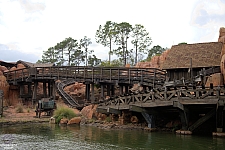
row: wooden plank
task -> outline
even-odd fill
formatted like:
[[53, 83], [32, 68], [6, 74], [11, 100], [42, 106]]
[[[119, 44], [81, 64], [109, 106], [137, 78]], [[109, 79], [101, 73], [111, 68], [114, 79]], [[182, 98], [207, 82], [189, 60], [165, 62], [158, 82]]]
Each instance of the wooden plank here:
[[153, 101], [155, 102], [141, 103], [137, 103], [133, 104], [134, 106], [143, 107], [149, 107], [149, 108], [153, 107], [168, 106], [173, 106], [173, 101]]
[[179, 100], [180, 103], [184, 105], [192, 105], [199, 104], [197, 105], [202, 104], [217, 104], [218, 103], [218, 99], [209, 99], [211, 100], [207, 99], [194, 99], [190, 100]]
[[133, 105], [130, 105], [129, 108], [130, 111], [141, 112], [139, 113], [144, 112], [150, 114], [157, 114], [157, 112], [152, 109], [148, 109], [137, 106]]

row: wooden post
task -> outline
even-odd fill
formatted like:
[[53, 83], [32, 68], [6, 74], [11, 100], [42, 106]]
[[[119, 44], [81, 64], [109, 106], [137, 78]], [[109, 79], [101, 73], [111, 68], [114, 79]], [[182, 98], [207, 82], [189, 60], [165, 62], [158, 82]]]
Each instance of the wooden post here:
[[22, 95], [24, 95], [24, 85], [22, 84], [19, 85], [20, 93], [20, 97], [21, 99]]
[[111, 85], [109, 84], [107, 84], [107, 96], [109, 96], [110, 98], [111, 94], [110, 93], [111, 89]]
[[104, 94], [104, 86], [105, 85], [101, 84], [101, 99], [105, 100], [103, 99], [105, 99]]
[[119, 85], [119, 91], [120, 95], [123, 95], [123, 85]]
[[95, 101], [94, 88], [94, 83], [92, 83], [91, 86], [91, 103], [94, 103]]
[[43, 84], [43, 93], [45, 99], [47, 96], [47, 90], [46, 85], [46, 81], [44, 81]]
[[111, 96], [114, 96], [115, 94], [115, 90], [114, 85], [111, 85]]
[[128, 86], [125, 86], [125, 94], [128, 94], [129, 88]]
[[52, 83], [50, 79], [48, 82], [48, 97], [51, 97], [52, 95], [52, 91], [51, 88], [52, 90], [51, 86], [52, 87], [51, 83]]
[[86, 84], [86, 87], [85, 92], [86, 90], [85, 95], [87, 101], [90, 101], [90, 84]]
[[32, 106], [34, 106], [34, 101], [38, 100], [37, 99], [37, 90], [38, 82], [36, 80], [34, 83], [34, 86], [32, 98]]
[[186, 109], [178, 111], [180, 112], [180, 116], [182, 125], [182, 130], [187, 130], [188, 128], [188, 124], [189, 116], [188, 118], [189, 114], [188, 116], [188, 110]]
[[224, 106], [218, 106], [216, 113], [216, 131], [219, 132], [223, 132], [224, 122], [223, 110]]
[[56, 98], [56, 85], [54, 79], [52, 82], [52, 94], [54, 101]]

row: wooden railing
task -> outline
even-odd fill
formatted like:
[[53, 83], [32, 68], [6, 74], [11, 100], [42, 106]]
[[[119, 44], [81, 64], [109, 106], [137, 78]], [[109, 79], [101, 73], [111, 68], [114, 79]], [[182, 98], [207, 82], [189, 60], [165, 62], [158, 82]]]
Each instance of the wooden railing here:
[[26, 81], [24, 80], [28, 78], [37, 79], [51, 78], [60, 79], [65, 79], [72, 78], [76, 79], [80, 81], [99, 82], [110, 82], [121, 83], [119, 82], [131, 84], [135, 83], [148, 84], [154, 87], [155, 85], [164, 83], [166, 76], [166, 72], [159, 69], [153, 68], [135, 68], [113, 67], [96, 67], [74, 66], [65, 66], [57, 67], [59, 66], [55, 66], [53, 67], [49, 67], [29, 68], [21, 69], [5, 72], [6, 77], [9, 82]]
[[108, 106], [108, 105], [115, 106], [123, 105], [138, 104], [142, 103], [161, 102], [171, 101], [187, 100], [190, 102], [206, 100], [208, 101], [213, 100], [225, 99], [225, 89], [222, 87], [215, 87], [212, 89], [209, 88], [205, 89], [200, 89], [202, 88], [196, 89], [183, 89], [181, 88], [176, 90], [166, 91], [162, 91], [160, 92], [154, 89], [146, 93], [140, 94], [142, 93], [136, 94], [131, 93], [128, 95], [124, 96], [124, 95], [114, 98], [107, 100], [103, 103], [103, 105]]

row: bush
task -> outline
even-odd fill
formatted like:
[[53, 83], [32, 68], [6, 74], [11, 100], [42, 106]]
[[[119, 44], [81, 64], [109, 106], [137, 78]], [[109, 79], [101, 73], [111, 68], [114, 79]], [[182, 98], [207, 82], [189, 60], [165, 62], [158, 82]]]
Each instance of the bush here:
[[70, 108], [60, 107], [61, 108], [57, 108], [54, 112], [54, 117], [56, 121], [56, 123], [59, 123], [62, 118], [65, 118], [70, 119], [74, 117], [76, 117], [76, 115], [74, 111]]
[[22, 105], [18, 105], [16, 109], [16, 112], [19, 113], [23, 113], [24, 112], [23, 107]]

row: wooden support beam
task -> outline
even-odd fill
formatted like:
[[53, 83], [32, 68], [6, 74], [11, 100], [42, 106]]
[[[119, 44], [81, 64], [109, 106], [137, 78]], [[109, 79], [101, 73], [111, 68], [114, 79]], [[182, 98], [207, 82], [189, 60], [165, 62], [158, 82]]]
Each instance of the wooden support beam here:
[[32, 98], [32, 106], [34, 106], [34, 103], [37, 99], [37, 92], [38, 82], [36, 80], [34, 83], [34, 86]]
[[191, 126], [187, 129], [190, 131], [192, 131], [198, 127], [213, 116], [215, 115], [216, 111], [216, 110], [214, 107], [213, 109], [198, 120]]
[[144, 112], [150, 114], [154, 114], [154, 115], [158, 114], [157, 111], [156, 111], [152, 109], [148, 109], [133, 105], [130, 105], [129, 108], [130, 111], [140, 112], [140, 113]]
[[91, 102], [94, 103], [95, 101], [94, 86], [94, 83], [92, 83], [91, 86]]
[[140, 113], [142, 114], [142, 115], [145, 119], [148, 124], [148, 128], [155, 128], [155, 119], [154, 115], [151, 115], [145, 112]]
[[184, 108], [183, 104], [182, 104], [178, 101], [173, 101], [173, 107], [180, 108], [178, 109], [184, 110]]
[[114, 108], [106, 107], [102, 106], [98, 106], [100, 107], [97, 107], [96, 111], [100, 113], [107, 114], [116, 114], [121, 115], [122, 111], [118, 109]]
[[103, 108], [99, 106], [99, 108], [98, 106], [96, 110], [98, 113], [109, 114], [109, 112], [107, 112], [107, 108], [105, 107]]
[[44, 81], [43, 84], [43, 92], [44, 98], [47, 98], [47, 90], [46, 81]]
[[104, 90], [104, 86], [105, 85], [101, 84], [101, 99], [105, 100], [103, 99], [105, 99]]

